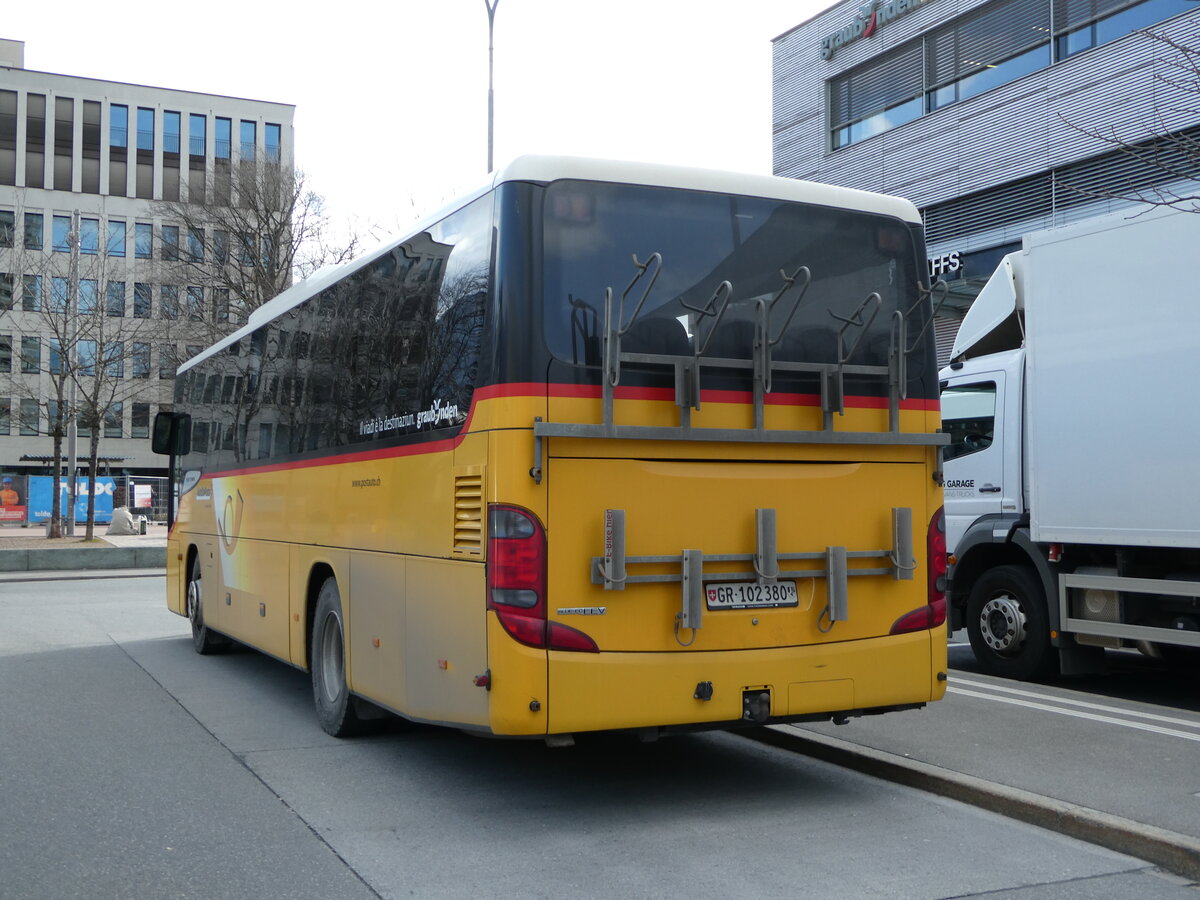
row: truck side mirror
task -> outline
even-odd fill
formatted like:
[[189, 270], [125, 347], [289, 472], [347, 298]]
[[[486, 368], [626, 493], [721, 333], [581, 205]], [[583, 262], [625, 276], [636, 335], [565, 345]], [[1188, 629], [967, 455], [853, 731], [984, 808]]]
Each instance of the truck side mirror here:
[[160, 411], [156, 415], [153, 426], [152, 439], [152, 449], [156, 454], [182, 456], [190, 452], [191, 418], [188, 414]]

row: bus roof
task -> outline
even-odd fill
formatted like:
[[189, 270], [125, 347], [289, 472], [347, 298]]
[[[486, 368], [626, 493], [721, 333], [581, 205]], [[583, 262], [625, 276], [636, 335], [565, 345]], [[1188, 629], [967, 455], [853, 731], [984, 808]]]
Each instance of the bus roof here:
[[564, 156], [526, 155], [517, 158], [497, 171], [483, 184], [420, 220], [403, 237], [387, 239], [373, 250], [345, 264], [326, 266], [280, 293], [251, 313], [245, 325], [179, 366], [178, 374], [215, 354], [356, 271], [367, 266], [450, 214], [505, 182], [530, 182], [547, 183], [560, 180], [579, 180], [675, 188], [807, 203], [886, 216], [921, 225], [920, 215], [914, 204], [903, 198], [859, 190], [782, 177], [650, 163], [630, 162]]

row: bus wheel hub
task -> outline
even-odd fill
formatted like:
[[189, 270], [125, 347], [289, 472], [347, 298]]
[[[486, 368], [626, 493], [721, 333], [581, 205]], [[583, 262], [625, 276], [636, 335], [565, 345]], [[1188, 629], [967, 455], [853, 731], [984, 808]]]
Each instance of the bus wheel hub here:
[[994, 651], [1001, 654], [1010, 654], [1018, 650], [1025, 639], [1025, 616], [1016, 600], [1010, 596], [1002, 595], [991, 599], [985, 604], [980, 614], [982, 635], [987, 645]]

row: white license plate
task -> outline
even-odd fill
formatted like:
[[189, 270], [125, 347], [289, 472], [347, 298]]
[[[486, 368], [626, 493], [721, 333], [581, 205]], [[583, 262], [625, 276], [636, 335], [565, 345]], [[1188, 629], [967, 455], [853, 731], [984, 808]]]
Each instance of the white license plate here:
[[799, 605], [796, 583], [792, 581], [780, 581], [773, 584], [761, 584], [753, 582], [711, 583], [705, 586], [706, 603], [709, 610], [783, 607]]

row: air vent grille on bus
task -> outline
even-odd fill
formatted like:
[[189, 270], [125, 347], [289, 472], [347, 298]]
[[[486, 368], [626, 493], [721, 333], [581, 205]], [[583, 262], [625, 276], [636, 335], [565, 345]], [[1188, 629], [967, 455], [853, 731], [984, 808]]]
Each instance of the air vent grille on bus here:
[[454, 500], [453, 555], [460, 556], [483, 558], [483, 466], [468, 467], [456, 467], [454, 471]]

